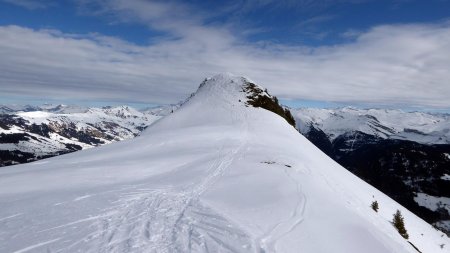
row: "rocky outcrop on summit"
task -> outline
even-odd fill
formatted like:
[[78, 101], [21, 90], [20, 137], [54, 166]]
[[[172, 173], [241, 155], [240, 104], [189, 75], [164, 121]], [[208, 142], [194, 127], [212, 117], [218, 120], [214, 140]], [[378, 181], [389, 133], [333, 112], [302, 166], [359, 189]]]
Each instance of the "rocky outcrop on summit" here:
[[245, 80], [243, 90], [248, 94], [247, 97], [248, 99], [246, 103], [255, 107], [260, 107], [275, 113], [284, 118], [288, 123], [294, 127], [296, 126], [295, 120], [292, 115], [288, 108], [283, 108], [279, 103], [277, 97], [271, 95], [265, 90], [253, 83]]

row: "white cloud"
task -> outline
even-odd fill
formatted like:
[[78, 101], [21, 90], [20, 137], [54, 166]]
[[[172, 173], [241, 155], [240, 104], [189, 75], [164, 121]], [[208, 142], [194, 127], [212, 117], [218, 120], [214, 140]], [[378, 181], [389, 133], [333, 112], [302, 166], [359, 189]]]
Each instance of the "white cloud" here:
[[[135, 0], [131, 1], [115, 0], [102, 5], [101, 13], [114, 13], [118, 19], [144, 23], [172, 34], [174, 38], [167, 39], [145, 46], [139, 46], [114, 38], [94, 34], [81, 36], [48, 30], [35, 30], [14, 26], [0, 26], [0, 93], [4, 95], [16, 95], [41, 97], [157, 103], [175, 102], [192, 93], [203, 78], [219, 72], [230, 72], [248, 77], [266, 87], [274, 94], [284, 98], [359, 103], [380, 103], [384, 104], [437, 107], [450, 107], [450, 71], [450, 47], [450, 23], [379, 26], [356, 35], [355, 42], [328, 47], [291, 47], [269, 43], [249, 44], [223, 27], [206, 25], [207, 14], [201, 13], [193, 14], [189, 6], [165, 4]], [[175, 8], [177, 15], [166, 17]]]
[[48, 6], [53, 5], [53, 3], [47, 0], [1, 0], [1, 1], [12, 4], [22, 7], [32, 10], [39, 9], [47, 8]]

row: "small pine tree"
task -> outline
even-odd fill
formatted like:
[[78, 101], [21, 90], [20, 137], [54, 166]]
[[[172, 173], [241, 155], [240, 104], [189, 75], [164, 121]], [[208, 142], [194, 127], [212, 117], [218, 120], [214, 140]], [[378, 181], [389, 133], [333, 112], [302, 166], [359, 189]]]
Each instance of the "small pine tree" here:
[[377, 201], [375, 201], [377, 200], [373, 201], [371, 205], [372, 209], [376, 212], [378, 212], [379, 206]]
[[398, 209], [397, 211], [394, 215], [392, 223], [399, 233], [400, 235], [406, 239], [410, 238], [409, 237], [409, 236], [404, 225], [404, 219], [400, 211]]

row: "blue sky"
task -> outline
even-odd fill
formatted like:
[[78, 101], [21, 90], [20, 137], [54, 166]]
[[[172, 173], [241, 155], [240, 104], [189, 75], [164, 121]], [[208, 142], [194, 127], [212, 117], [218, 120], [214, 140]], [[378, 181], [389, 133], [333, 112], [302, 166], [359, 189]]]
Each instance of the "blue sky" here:
[[[333, 45], [339, 43], [344, 43], [353, 38], [354, 33], [362, 32], [375, 26], [385, 24], [425, 23], [442, 21], [450, 18], [450, 1], [442, 0], [380, 0], [366, 1], [362, 0], [348, 1], [302, 1], [268, 1], [254, 1], [261, 4], [242, 1], [178, 1], [184, 4], [188, 3], [200, 12], [214, 12], [218, 14], [208, 18], [205, 23], [230, 24], [235, 32], [247, 31], [251, 33], [242, 35], [248, 42], [270, 42], [286, 44], [315, 46], [320, 45]], [[125, 22], [117, 21], [113, 14], [99, 15], [89, 12], [97, 9], [99, 4], [89, 4], [89, 1], [57, 1], [8, 0], [0, 2], [0, 25], [17, 25], [37, 29], [54, 29], [67, 33], [83, 34], [90, 33], [99, 33], [104, 35], [117, 37], [139, 45], [146, 45], [156, 38], [163, 36], [171, 36], [169, 32], [149, 28], [146, 24], [131, 21]], [[40, 2], [43, 6], [34, 7], [33, 2]]]
[[160, 104], [177, 102], [193, 92], [203, 78], [221, 72], [230, 72], [245, 76], [266, 87], [289, 104], [322, 107], [349, 105], [447, 111], [450, 107], [450, 74], [446, 73], [450, 66], [449, 52], [450, 34], [450, 1], [444, 0], [421, 1], [417, 0], [296, 0], [277, 1], [265, 0], [235, 1], [218, 1], [72, 0], [64, 1], [0, 0], [0, 78], [0, 103], [20, 103], [39, 101], [92, 104], [99, 103], [125, 103]]

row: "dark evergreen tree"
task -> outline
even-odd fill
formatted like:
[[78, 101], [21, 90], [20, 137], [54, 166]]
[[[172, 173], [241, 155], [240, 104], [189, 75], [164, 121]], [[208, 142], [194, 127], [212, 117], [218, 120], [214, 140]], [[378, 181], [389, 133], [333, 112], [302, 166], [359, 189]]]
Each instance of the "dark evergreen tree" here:
[[404, 223], [404, 219], [400, 211], [398, 209], [397, 211], [394, 215], [392, 223], [399, 233], [400, 235], [406, 239], [410, 238], [406, 230]]
[[378, 212], [379, 206], [377, 201], [375, 201], [377, 200], [373, 201], [371, 205], [372, 209], [376, 212]]

